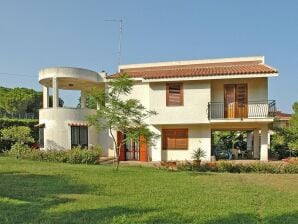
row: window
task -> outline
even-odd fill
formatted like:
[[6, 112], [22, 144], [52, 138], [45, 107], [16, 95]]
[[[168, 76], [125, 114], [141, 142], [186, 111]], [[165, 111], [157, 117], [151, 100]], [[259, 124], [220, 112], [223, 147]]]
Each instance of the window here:
[[40, 148], [44, 148], [44, 127], [40, 127], [39, 130], [39, 146]]
[[82, 126], [71, 126], [71, 147], [79, 146], [84, 147], [88, 147], [88, 127]]
[[188, 129], [163, 129], [162, 132], [162, 146], [164, 150], [171, 149], [188, 149]]
[[182, 106], [183, 104], [183, 87], [182, 83], [169, 83], [167, 84], [166, 99], [166, 105], [169, 106]]

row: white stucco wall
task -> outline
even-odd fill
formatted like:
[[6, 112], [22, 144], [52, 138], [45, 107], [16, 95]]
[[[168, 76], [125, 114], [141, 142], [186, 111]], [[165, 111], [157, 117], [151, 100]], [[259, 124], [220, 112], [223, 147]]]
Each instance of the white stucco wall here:
[[211, 83], [211, 101], [214, 102], [224, 102], [224, 85], [227, 84], [238, 84], [247, 83], [248, 87], [248, 101], [267, 101], [268, 99], [268, 83], [267, 78], [253, 78], [249, 79], [239, 79], [219, 80], [212, 80]]
[[[166, 125], [161, 126], [155, 126], [153, 127], [160, 136], [156, 141], [154, 146], [151, 147], [152, 152], [152, 161], [157, 161], [164, 160], [162, 161], [177, 160], [181, 161], [186, 160], [192, 160], [192, 155], [193, 151], [199, 147], [206, 151], [207, 157], [202, 159], [210, 162], [211, 156], [211, 129], [209, 125], [186, 125], [180, 126]], [[162, 138], [161, 133], [164, 128], [168, 129], [173, 128], [188, 128], [188, 150], [162, 150]]]
[[150, 83], [150, 92], [149, 96], [150, 104], [150, 109], [155, 110], [158, 114], [150, 118], [150, 124], [183, 124], [208, 123], [208, 112], [207, 114], [208, 103], [211, 97], [210, 88], [210, 81], [192, 81], [190, 82], [183, 82], [183, 88], [184, 102], [183, 106], [166, 106], [166, 82], [158, 83]]
[[[47, 149], [58, 149], [56, 150], [71, 149], [71, 128], [68, 123], [87, 123], [86, 119], [88, 115], [94, 114], [96, 111], [91, 109], [69, 108], [50, 108], [46, 109], [41, 109], [39, 112], [39, 124], [45, 123], [44, 136], [44, 148]], [[108, 136], [102, 137], [106, 134], [103, 132], [98, 133], [93, 126], [88, 126], [88, 144], [97, 145], [108, 145]]]

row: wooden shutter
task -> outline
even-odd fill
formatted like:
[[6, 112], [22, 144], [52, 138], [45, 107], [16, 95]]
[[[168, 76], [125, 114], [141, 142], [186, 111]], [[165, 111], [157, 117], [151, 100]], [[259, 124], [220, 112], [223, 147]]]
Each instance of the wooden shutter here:
[[[119, 160], [121, 161], [125, 161], [125, 146], [126, 145], [122, 144], [120, 149], [120, 153], [119, 151], [120, 155]], [[124, 138], [123, 133], [122, 133], [119, 131], [117, 131], [117, 147], [119, 147], [119, 145], [123, 140]], [[118, 150], [118, 149], [119, 148], [115, 149]]]
[[236, 102], [237, 106], [236, 113], [236, 117], [241, 118], [247, 118], [248, 116], [248, 99], [247, 88], [247, 84], [237, 84], [236, 87]]
[[145, 140], [144, 136], [140, 136], [139, 145], [139, 160], [142, 161], [146, 162], [148, 160], [147, 157], [148, 159], [147, 154], [147, 147], [146, 138]]
[[179, 106], [183, 105], [183, 87], [182, 83], [169, 83], [167, 84], [166, 97], [166, 105], [169, 106]]
[[224, 112], [225, 118], [246, 118], [248, 115], [248, 101], [247, 84], [228, 84], [224, 85]]
[[163, 149], [188, 149], [188, 129], [163, 129], [162, 134], [162, 143]]
[[224, 85], [224, 117], [227, 118], [235, 118], [235, 111], [236, 101], [235, 86], [237, 85], [231, 84], [228, 84]]
[[177, 129], [175, 135], [176, 133], [176, 147], [174, 148], [179, 149], [187, 149], [188, 147], [188, 133], [187, 129]]

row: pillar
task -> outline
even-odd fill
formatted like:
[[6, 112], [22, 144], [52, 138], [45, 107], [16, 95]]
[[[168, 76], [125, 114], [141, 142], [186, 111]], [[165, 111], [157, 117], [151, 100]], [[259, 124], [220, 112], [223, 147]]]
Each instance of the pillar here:
[[252, 150], [253, 148], [253, 144], [252, 146], [253, 142], [253, 135], [251, 131], [247, 132], [247, 150]]
[[45, 86], [43, 86], [43, 108], [48, 108], [49, 106], [49, 88]]
[[268, 126], [264, 126], [263, 128], [262, 126], [261, 133], [261, 140], [260, 159], [262, 161], [268, 161], [268, 147], [269, 143], [268, 134]]
[[260, 147], [259, 140], [259, 131], [257, 128], [255, 131], [254, 129], [253, 136], [254, 140], [253, 147], [253, 155], [254, 159], [259, 159], [260, 157], [260, 149], [259, 145]]
[[59, 105], [59, 94], [58, 83], [58, 79], [54, 77], [53, 78], [52, 82], [53, 94], [53, 108], [57, 108]]
[[81, 102], [81, 108], [85, 108], [86, 106], [86, 95], [84, 91], [82, 89], [81, 92], [81, 99], [80, 97], [81, 101], [80, 104]]
[[153, 126], [149, 126], [150, 130], [154, 132], [154, 133], [158, 135], [158, 136], [155, 140], [154, 144], [150, 147], [151, 149], [151, 153], [147, 148], [147, 153], [149, 153], [150, 158], [151, 156], [152, 161], [161, 161], [163, 159], [167, 160], [165, 159], [167, 158], [163, 158], [162, 155], [162, 139], [161, 130], [158, 128]]

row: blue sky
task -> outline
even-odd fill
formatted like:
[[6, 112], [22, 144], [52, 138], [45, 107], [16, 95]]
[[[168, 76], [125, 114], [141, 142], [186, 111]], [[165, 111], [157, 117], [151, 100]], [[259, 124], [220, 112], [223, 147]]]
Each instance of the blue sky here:
[[[162, 61], [185, 60], [211, 58], [265, 55], [266, 63], [279, 69], [280, 76], [269, 80], [269, 98], [277, 100], [278, 108], [286, 112], [291, 112], [291, 104], [298, 99], [298, 1], [224, 1], [197, 1], [152, 0], [144, 1], [140, 0], [130, 1], [53, 0], [49, 1], [42, 0], [28, 1], [0, 0], [0, 85], [11, 87], [22, 86], [42, 90], [37, 80], [38, 71], [43, 67], [54, 66], [76, 66], [98, 71], [104, 70], [110, 73], [116, 71], [119, 27], [116, 23], [105, 22], [104, 20], [122, 18], [124, 22], [122, 64]], [[66, 105], [75, 104], [78, 97], [77, 93], [62, 92], [62, 97], [66, 101]], [[24, 75], [8, 75], [3, 73]]]

